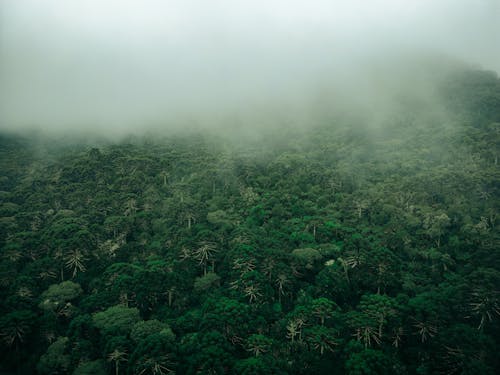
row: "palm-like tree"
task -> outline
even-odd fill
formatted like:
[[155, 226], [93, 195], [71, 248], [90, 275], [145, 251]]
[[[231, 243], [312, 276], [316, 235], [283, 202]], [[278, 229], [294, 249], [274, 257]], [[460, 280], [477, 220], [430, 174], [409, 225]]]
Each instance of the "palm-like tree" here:
[[313, 217], [306, 226], [306, 230], [308, 230], [311, 228], [312, 228], [313, 236], [314, 239], [316, 239], [317, 231], [317, 229], [323, 225], [323, 221], [318, 217]]
[[172, 368], [175, 364], [171, 361], [169, 353], [165, 355], [156, 356], [152, 357], [144, 357], [139, 361], [138, 366], [138, 370], [143, 369], [137, 373], [141, 375], [145, 374], [158, 375], [172, 374], [176, 372]]
[[248, 339], [246, 345], [246, 350], [253, 353], [253, 355], [257, 357], [257, 356], [268, 351], [272, 343], [271, 339], [268, 338], [263, 335], [259, 334], [252, 334]]
[[68, 318], [69, 318], [73, 315], [74, 311], [74, 306], [70, 303], [72, 302], [67, 302], [67, 303], [57, 309], [57, 316]]
[[287, 330], [287, 338], [291, 339], [292, 343], [294, 343], [295, 339], [295, 338], [299, 333], [300, 328], [297, 323], [297, 322], [293, 320], [288, 323], [286, 328]]
[[231, 244], [235, 245], [242, 244], [250, 244], [252, 241], [250, 235], [246, 233], [241, 233], [237, 235], [231, 240]]
[[244, 288], [244, 292], [245, 296], [249, 298], [249, 302], [251, 303], [255, 301], [260, 297], [262, 296], [262, 295], [257, 287], [253, 285], [250, 285]]
[[58, 264], [61, 281], [64, 281], [64, 254], [61, 248], [57, 248], [54, 252], [53, 257], [55, 258], [54, 259], [58, 260]]
[[208, 274], [207, 273], [207, 264], [210, 259], [212, 262], [212, 272], [214, 272], [214, 261], [213, 256], [217, 251], [216, 247], [213, 243], [204, 241], [199, 244], [200, 245], [194, 252], [195, 257], [199, 261], [199, 265], [203, 267], [204, 275]]
[[335, 194], [335, 192], [341, 190], [342, 186], [342, 181], [339, 179], [330, 178], [328, 181], [328, 185], [332, 192], [332, 194]]
[[190, 229], [192, 225], [195, 221], [196, 219], [196, 215], [194, 211], [194, 210], [187, 208], [181, 214], [180, 220], [183, 221], [185, 221], [187, 224], [187, 228]]
[[262, 272], [271, 282], [273, 275], [273, 274], [276, 267], [276, 260], [271, 257], [266, 257], [262, 262], [262, 267], [261, 265]]
[[278, 291], [278, 297], [280, 304], [281, 302], [281, 297], [285, 295], [284, 289], [287, 284], [289, 284], [289, 279], [285, 274], [282, 274], [278, 275], [275, 281]]
[[55, 271], [51, 270], [47, 270], [40, 272], [38, 276], [40, 279], [45, 280], [52, 279], [57, 277], [57, 273]]
[[166, 290], [168, 301], [168, 306], [171, 307], [173, 299], [174, 293], [175, 293], [177, 289], [175, 286], [171, 286]]
[[240, 271], [241, 275], [242, 276], [249, 272], [254, 271], [256, 267], [255, 262], [256, 262], [254, 258], [246, 259], [240, 258], [238, 258], [233, 261], [233, 269], [236, 270]]
[[356, 214], [357, 214], [358, 218], [361, 218], [363, 211], [368, 207], [368, 203], [366, 201], [360, 200], [355, 200], [354, 202], [354, 206]]
[[33, 292], [27, 287], [20, 287], [17, 291], [17, 295], [22, 298], [31, 299], [33, 296]]
[[299, 337], [299, 341], [301, 341], [302, 337], [302, 328], [305, 323], [304, 319], [299, 318], [295, 318], [288, 323], [286, 328], [287, 330], [287, 338], [291, 339], [292, 343], [296, 342], [295, 341], [295, 337], [297, 336]]
[[471, 360], [472, 358], [476, 360], [482, 360], [479, 358], [473, 358], [477, 357], [470, 353], [466, 354], [461, 348], [457, 347], [451, 347], [444, 345], [444, 352], [442, 356], [443, 362], [443, 366], [447, 369], [446, 374], [456, 374], [463, 373], [462, 371], [466, 362]]
[[119, 296], [119, 300], [120, 304], [125, 305], [123, 306], [129, 307], [129, 303], [131, 300], [128, 293], [125, 291], [121, 291]]
[[434, 337], [438, 330], [436, 326], [429, 322], [425, 321], [416, 321], [415, 325], [413, 326], [417, 329], [417, 333], [421, 338], [421, 342], [423, 343], [427, 341], [430, 338]]
[[26, 334], [27, 326], [20, 321], [16, 321], [15, 324], [5, 327], [0, 331], [0, 339], [5, 342], [8, 346], [12, 346], [17, 345], [23, 342]]
[[398, 327], [394, 329], [393, 328], [392, 340], [392, 344], [395, 348], [399, 348], [400, 344], [401, 346], [402, 339], [404, 335], [404, 331], [403, 327]]
[[23, 256], [22, 252], [18, 250], [14, 249], [10, 249], [6, 251], [2, 257], [9, 261], [9, 262], [14, 263], [21, 259]]
[[85, 261], [85, 257], [84, 256], [80, 250], [72, 250], [64, 257], [66, 269], [67, 268], [74, 271], [72, 277], [74, 278], [79, 270], [81, 272], [86, 272], [86, 268], [83, 262]]
[[349, 265], [347, 261], [344, 258], [340, 257], [337, 260], [343, 268], [344, 274], [348, 283], [349, 284], [350, 284], [350, 280], [348, 271], [349, 269]]
[[472, 314], [480, 318], [480, 322], [478, 326], [479, 330], [483, 329], [484, 325], [488, 322], [492, 322], [494, 316], [500, 316], [500, 305], [498, 296], [498, 292], [494, 291], [493, 292], [485, 293], [477, 290], [472, 293], [472, 300], [469, 304]]
[[384, 279], [387, 272], [389, 268], [389, 266], [385, 261], [384, 263], [383, 261], [378, 263], [376, 267], [377, 281], [377, 294], [381, 294], [381, 287], [384, 283]]
[[126, 362], [127, 360], [127, 355], [126, 351], [117, 349], [116, 349], [108, 355], [107, 360], [109, 362], [114, 362], [115, 368], [115, 374], [118, 375], [119, 373], [119, 364], [122, 362]]
[[162, 178], [163, 182], [163, 186], [165, 187], [167, 186], [167, 182], [170, 175], [169, 174], [166, 170], [162, 170], [160, 173], [160, 175]]
[[376, 342], [374, 343], [379, 344], [381, 343], [381, 338], [377, 329], [371, 326], [364, 326], [356, 329], [354, 337], [355, 336], [357, 340], [358, 341], [362, 341], [365, 347], [366, 348], [367, 348], [372, 345], [372, 342]]
[[180, 252], [179, 259], [182, 261], [184, 261], [192, 258], [193, 256], [193, 252], [189, 249], [183, 246]]
[[136, 200], [132, 198], [128, 200], [127, 199], [125, 212], [124, 212], [126, 216], [130, 216], [136, 213], [138, 209]]
[[361, 254], [357, 251], [351, 251], [346, 254], [347, 256], [344, 261], [347, 266], [351, 268], [355, 268], [363, 264], [363, 258]]
[[306, 340], [314, 349], [319, 351], [322, 356], [325, 351], [329, 351], [333, 352], [338, 343], [335, 337], [335, 331], [331, 329], [321, 326], [314, 326], [306, 330]]

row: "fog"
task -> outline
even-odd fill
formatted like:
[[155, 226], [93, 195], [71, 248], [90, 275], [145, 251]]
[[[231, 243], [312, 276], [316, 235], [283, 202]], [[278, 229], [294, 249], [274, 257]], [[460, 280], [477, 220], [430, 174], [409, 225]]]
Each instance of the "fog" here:
[[500, 72], [500, 0], [459, 1], [453, 0], [320, 0], [255, 0], [251, 1], [141, 0], [0, 0], [0, 130], [88, 131], [109, 134], [122, 134], [154, 129], [173, 129], [192, 126], [215, 127], [254, 127], [284, 124], [303, 126], [322, 120], [324, 115], [336, 110], [367, 110], [383, 113], [399, 95], [408, 93], [430, 98], [433, 84], [446, 70], [463, 64]]

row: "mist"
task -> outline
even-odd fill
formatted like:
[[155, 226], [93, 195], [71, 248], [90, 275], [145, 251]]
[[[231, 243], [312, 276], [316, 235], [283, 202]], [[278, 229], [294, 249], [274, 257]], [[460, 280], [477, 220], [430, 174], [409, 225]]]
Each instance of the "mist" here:
[[393, 0], [306, 1], [256, 0], [250, 2], [177, 0], [85, 0], [0, 0], [0, 130], [39, 130], [47, 132], [90, 132], [109, 135], [135, 133], [147, 130], [170, 130], [188, 127], [257, 129], [277, 124], [304, 127], [321, 121], [335, 111], [364, 111], [383, 117], [400, 95], [414, 95], [432, 102], [433, 84], [450, 70], [466, 65], [500, 72], [500, 2], [493, 0], [464, 1], [440, 0], [399, 1]]

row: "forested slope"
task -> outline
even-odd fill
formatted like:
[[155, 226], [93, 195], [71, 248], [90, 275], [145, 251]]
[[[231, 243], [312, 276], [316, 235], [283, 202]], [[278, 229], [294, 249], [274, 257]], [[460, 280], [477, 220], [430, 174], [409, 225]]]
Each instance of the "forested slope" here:
[[500, 81], [493, 72], [471, 71], [458, 74], [441, 87], [439, 107], [408, 100], [373, 126], [369, 117], [332, 119], [308, 128], [271, 129], [248, 139], [237, 134], [188, 133], [159, 137], [131, 137], [119, 142], [82, 142], [5, 134], [0, 137], [0, 197], [1, 373], [80, 374], [230, 374], [494, 374], [499, 372], [500, 305], [499, 200]]

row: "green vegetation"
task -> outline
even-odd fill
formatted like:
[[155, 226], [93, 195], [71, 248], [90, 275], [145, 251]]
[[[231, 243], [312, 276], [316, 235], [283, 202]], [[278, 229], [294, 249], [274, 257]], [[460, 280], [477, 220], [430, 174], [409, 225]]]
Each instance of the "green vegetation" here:
[[226, 135], [177, 133], [160, 139], [133, 137], [117, 142], [52, 141], [4, 134], [0, 138], [0, 311], [0, 373], [24, 374], [402, 374], [499, 374], [500, 302], [499, 204], [500, 80], [491, 72], [471, 71], [458, 74], [439, 90], [440, 105], [433, 107], [406, 97], [391, 113], [384, 114], [383, 125], [372, 126], [369, 116], [341, 116], [307, 129], [271, 129], [249, 139], [238, 139], [238, 131]]

